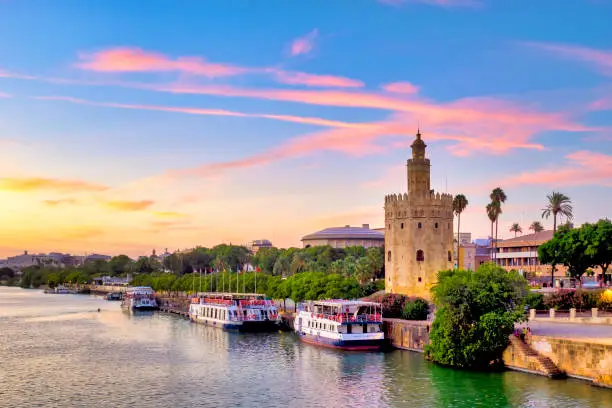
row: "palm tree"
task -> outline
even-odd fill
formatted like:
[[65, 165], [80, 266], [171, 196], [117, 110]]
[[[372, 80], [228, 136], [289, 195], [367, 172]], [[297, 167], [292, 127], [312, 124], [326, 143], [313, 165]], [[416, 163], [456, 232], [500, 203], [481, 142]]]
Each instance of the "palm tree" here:
[[510, 229], [510, 232], [514, 232], [516, 237], [519, 232], [522, 234], [522, 229], [519, 223], [513, 223]]
[[531, 230], [535, 233], [538, 233], [543, 231], [545, 229], [539, 221], [535, 221], [529, 226], [529, 230]]
[[491, 191], [490, 197], [493, 203], [496, 203], [496, 207], [495, 230], [495, 244], [497, 249], [498, 227], [498, 221], [499, 217], [502, 213], [502, 204], [506, 202], [507, 197], [504, 191], [499, 187], [498, 187]]
[[542, 210], [542, 218], [548, 219], [552, 213], [553, 217], [553, 233], [555, 233], [557, 228], [557, 215], [563, 216], [570, 222], [573, 218], [571, 200], [570, 198], [562, 193], [553, 191], [551, 194], [547, 195], [548, 202], [547, 207]]
[[490, 234], [491, 240], [491, 260], [493, 260], [493, 237], [494, 225], [497, 215], [497, 209], [499, 205], [493, 202], [491, 202], [486, 206], [486, 210], [488, 217], [491, 222], [491, 236]]
[[467, 198], [463, 194], [459, 194], [454, 197], [452, 205], [453, 205], [453, 212], [457, 215], [458, 219], [457, 240], [459, 249], [460, 245], [460, 214], [464, 211], [468, 204]]

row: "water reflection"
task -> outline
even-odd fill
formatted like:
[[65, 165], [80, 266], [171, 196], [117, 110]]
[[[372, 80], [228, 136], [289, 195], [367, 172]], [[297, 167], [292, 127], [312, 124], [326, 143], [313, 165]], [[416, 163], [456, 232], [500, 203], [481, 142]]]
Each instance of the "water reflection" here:
[[249, 334], [230, 333], [196, 324], [174, 316], [157, 313], [123, 313], [117, 302], [107, 302], [100, 298], [70, 295], [46, 295], [39, 292], [0, 288], [0, 406], [161, 407], [176, 406], [227, 407], [362, 407], [612, 407], [612, 392], [595, 388], [578, 381], [551, 381], [545, 378], [512, 372], [500, 374], [471, 373], [442, 368], [426, 362], [421, 355], [407, 352], [373, 353], [341, 352], [303, 344], [291, 333]]

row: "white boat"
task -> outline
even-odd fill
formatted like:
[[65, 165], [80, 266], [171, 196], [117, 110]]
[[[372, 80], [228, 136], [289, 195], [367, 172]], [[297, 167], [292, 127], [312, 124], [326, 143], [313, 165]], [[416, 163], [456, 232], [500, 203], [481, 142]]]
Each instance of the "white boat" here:
[[264, 295], [232, 293], [204, 293], [192, 298], [189, 310], [190, 321], [220, 328], [227, 331], [254, 332], [275, 331], [279, 329], [280, 317], [276, 306], [273, 301], [265, 299]]
[[337, 300], [308, 301], [299, 305], [294, 324], [294, 329], [302, 341], [313, 344], [337, 349], [361, 351], [378, 350], [384, 345], [385, 338], [382, 323], [382, 306], [378, 303], [361, 301]]
[[45, 293], [56, 294], [74, 294], [79, 293], [75, 290], [61, 285], [58, 286], [52, 289], [47, 289], [43, 292]]
[[153, 310], [158, 309], [158, 304], [155, 297], [155, 292], [151, 287], [145, 286], [139, 286], [137, 287], [128, 287], [123, 297], [121, 305], [123, 308], [131, 310]]

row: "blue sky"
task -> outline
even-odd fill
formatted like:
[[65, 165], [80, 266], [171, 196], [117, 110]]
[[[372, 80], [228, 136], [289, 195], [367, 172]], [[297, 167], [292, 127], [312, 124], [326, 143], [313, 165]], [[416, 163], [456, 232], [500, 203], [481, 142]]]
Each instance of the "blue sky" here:
[[[382, 226], [384, 194], [405, 191], [405, 162], [419, 122], [432, 160], [432, 186], [438, 190], [466, 194], [470, 203], [462, 219], [462, 230], [485, 237], [490, 229], [484, 210], [490, 190], [499, 184], [509, 195], [499, 234], [509, 236], [510, 223], [520, 222], [524, 230], [539, 217], [547, 194], [558, 189], [573, 198], [577, 223], [612, 215], [606, 204], [612, 197], [612, 1], [603, 1], [377, 0], [287, 2], [283, 1], [63, 1], [5, 0], [0, 3], [0, 147], [6, 155], [0, 166], [0, 197], [5, 208], [0, 220], [7, 228], [0, 235], [0, 256], [27, 248], [33, 251], [64, 250], [142, 253], [154, 248], [174, 248], [267, 238], [280, 246], [299, 245], [300, 236], [327, 226], [368, 223]], [[34, 222], [33, 213], [50, 223]]]

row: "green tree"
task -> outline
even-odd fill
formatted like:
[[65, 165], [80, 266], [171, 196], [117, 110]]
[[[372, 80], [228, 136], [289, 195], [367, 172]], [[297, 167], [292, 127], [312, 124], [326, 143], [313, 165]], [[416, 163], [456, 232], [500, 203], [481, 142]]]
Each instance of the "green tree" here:
[[510, 228], [510, 232], [514, 232], [515, 234], [515, 238], [517, 235], [517, 233], [521, 233], [523, 232], [521, 226], [520, 227], [519, 223], [513, 223], [511, 227]]
[[272, 247], [270, 248], [260, 248], [257, 252], [253, 257], [253, 263], [255, 266], [260, 268], [262, 272], [272, 274], [274, 270], [274, 266], [281, 253], [277, 248]]
[[384, 248], [376, 247], [371, 247], [366, 250], [366, 255], [369, 260], [371, 266], [373, 270], [375, 278], [382, 276], [382, 272], [384, 267]]
[[523, 318], [522, 306], [528, 290], [526, 281], [515, 272], [506, 273], [501, 267], [488, 263], [480, 266], [476, 272], [462, 271], [447, 271], [439, 275], [438, 284], [431, 290], [437, 310], [430, 334], [431, 343], [425, 347], [426, 357], [438, 363], [463, 368], [488, 368], [492, 364], [502, 365], [501, 356], [508, 343], [508, 337], [513, 332], [514, 324]]
[[131, 264], [133, 263], [133, 260], [126, 255], [119, 255], [111, 258], [108, 263], [108, 267], [110, 271], [113, 276], [123, 275], [124, 274], [129, 273]]
[[6, 267], [2, 267], [1, 269], [0, 267], [0, 281], [6, 279], [4, 280], [8, 280], [14, 277], [15, 275], [14, 271], [10, 268]]
[[556, 232], [557, 228], [557, 215], [561, 215], [565, 217], [570, 222], [573, 218], [573, 209], [571, 203], [571, 199], [567, 196], [562, 193], [553, 191], [551, 194], [547, 195], [548, 202], [546, 207], [542, 211], [542, 218], [548, 219], [552, 214], [553, 218], [553, 232]]
[[534, 233], [538, 233], [543, 231], [545, 229], [539, 221], [535, 221], [529, 226], [529, 230], [533, 231]]
[[601, 219], [593, 227], [587, 248], [587, 254], [593, 258], [593, 263], [601, 268], [604, 280], [608, 281], [606, 274], [608, 268], [612, 262], [612, 222], [607, 219]]
[[460, 246], [460, 218], [461, 214], [466, 208], [468, 204], [467, 198], [463, 194], [459, 194], [454, 197], [452, 204], [453, 212], [458, 216], [457, 239], [457, 248], [461, 247]]
[[402, 318], [408, 320], [427, 320], [429, 312], [429, 304], [424, 299], [420, 298], [415, 299], [406, 301], [404, 308], [402, 312]]

